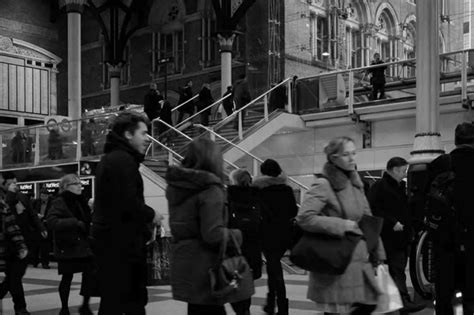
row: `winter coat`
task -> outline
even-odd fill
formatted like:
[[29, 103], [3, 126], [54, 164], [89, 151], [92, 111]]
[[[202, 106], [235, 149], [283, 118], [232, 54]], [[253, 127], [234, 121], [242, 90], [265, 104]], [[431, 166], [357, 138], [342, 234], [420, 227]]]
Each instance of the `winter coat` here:
[[143, 190], [143, 181], [138, 168], [145, 157], [132, 147], [125, 138], [119, 136], [113, 132], [108, 133], [104, 150], [105, 154], [98, 165], [96, 171], [96, 186], [91, 234], [93, 239], [94, 250], [108, 261], [120, 261], [125, 264], [133, 262], [140, 263], [146, 260], [146, 243], [152, 236], [147, 224], [152, 222], [155, 214], [153, 210], [145, 205]]
[[[323, 173], [326, 178], [318, 178], [306, 194], [297, 217], [297, 223], [304, 231], [325, 234], [342, 237], [350, 227], [348, 220], [357, 221], [365, 214], [372, 215], [363, 190], [363, 184], [357, 172], [350, 172], [349, 177], [342, 171], [330, 163], [326, 163], [323, 169]], [[365, 240], [360, 240], [353, 253], [350, 263], [343, 275], [332, 275], [315, 272], [310, 273], [307, 297], [316, 302], [318, 311], [335, 312], [348, 310], [353, 303], [376, 304], [380, 292], [376, 283], [374, 269], [369, 260], [369, 256]], [[380, 241], [375, 260], [384, 260], [386, 256]]]
[[[369, 198], [371, 209], [374, 215], [384, 218], [383, 228], [381, 235], [385, 249], [391, 248], [398, 249], [406, 249], [411, 241], [412, 235], [412, 218], [411, 211], [408, 204], [408, 199], [406, 191], [406, 185], [404, 181], [398, 183], [389, 173], [384, 173], [383, 177], [375, 183], [370, 189]], [[393, 228], [398, 221], [405, 227], [402, 231], [394, 231]]]
[[280, 86], [276, 88], [271, 92], [269, 102], [270, 107], [270, 111], [273, 111], [277, 109], [285, 109], [288, 99], [287, 95], [286, 88], [284, 85], [280, 85]]
[[233, 88], [233, 92], [234, 100], [236, 105], [236, 109], [240, 109], [246, 105], [251, 101], [251, 97], [247, 79], [242, 79], [238, 81], [235, 84]]
[[[174, 299], [194, 304], [221, 305], [226, 301], [210, 297], [209, 269], [217, 264], [219, 249], [223, 241], [226, 225], [224, 221], [225, 201], [225, 193], [221, 179], [209, 172], [172, 166], [167, 171], [166, 178], [168, 185], [166, 192], [169, 211], [169, 223], [174, 241], [171, 247], [170, 261], [172, 294]], [[232, 230], [235, 236], [241, 241], [241, 233], [237, 230]]]
[[[173, 125], [172, 118], [172, 108], [170, 103], [166, 100], [164, 100], [161, 104], [160, 118], [163, 121], [169, 125]], [[164, 133], [169, 130], [169, 127], [161, 123], [159, 125], [159, 132], [161, 136]]]
[[160, 106], [159, 102], [163, 100], [163, 96], [159, 95], [156, 90], [149, 90], [149, 92], [145, 95], [144, 100], [144, 111], [147, 115], [150, 121], [151, 121], [159, 116], [160, 112]]
[[[196, 106], [198, 110], [199, 111], [203, 110], [214, 102], [211, 92], [208, 88], [204, 87], [203, 87], [199, 93], [198, 100], [196, 103]], [[201, 113], [209, 116], [211, 113], [211, 108]]]
[[2, 201], [0, 201], [0, 272], [5, 272], [7, 260], [10, 260], [17, 256], [20, 250], [28, 249], [26, 245], [19, 226], [16, 223], [15, 217], [6, 204]]
[[[27, 244], [36, 240], [40, 237], [40, 233], [46, 231], [45, 227], [42, 223], [37, 214], [33, 209], [30, 200], [28, 196], [20, 192], [13, 192], [7, 191], [5, 201], [9, 207], [11, 212], [15, 215], [15, 219], [17, 224], [20, 228], [23, 236]], [[20, 207], [23, 208], [23, 211], [20, 210]], [[21, 205], [17, 204], [21, 203]]]
[[53, 249], [56, 259], [61, 260], [68, 260], [72, 259], [90, 257], [92, 253], [89, 241], [89, 229], [91, 221], [91, 211], [84, 197], [80, 195], [76, 195], [68, 191], [64, 191], [53, 201], [52, 206], [46, 218], [46, 224], [53, 234]]
[[[192, 87], [188, 86], [184, 86], [181, 90], [178, 105], [185, 103], [187, 101], [193, 97], [193, 94]], [[192, 114], [194, 109], [194, 105], [192, 100], [186, 104], [185, 105], [178, 108], [178, 111], [184, 113]]]
[[[241, 230], [243, 240], [241, 248], [243, 254], [252, 270], [254, 279], [260, 278], [262, 271], [262, 211], [263, 207], [261, 202], [259, 189], [255, 187], [233, 186], [227, 186], [227, 193], [230, 216], [229, 217], [229, 226]], [[239, 212], [235, 215], [239, 218], [233, 217], [233, 212]]]
[[278, 177], [264, 176], [255, 179], [252, 185], [260, 189], [260, 195], [263, 207], [263, 222], [262, 226], [263, 242], [263, 249], [269, 251], [281, 251], [287, 249], [290, 245], [292, 237], [292, 225], [291, 221], [297, 214], [297, 207], [295, 198], [291, 187], [287, 185], [287, 179], [286, 175], [282, 174]]

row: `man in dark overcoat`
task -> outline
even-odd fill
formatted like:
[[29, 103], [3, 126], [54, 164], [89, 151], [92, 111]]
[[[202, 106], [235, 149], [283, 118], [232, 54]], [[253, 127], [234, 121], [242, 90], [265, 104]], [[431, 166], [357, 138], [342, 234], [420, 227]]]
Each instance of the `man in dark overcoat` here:
[[[459, 241], [459, 249], [455, 256], [460, 261], [452, 262], [453, 265], [462, 266], [462, 270], [456, 270], [456, 273], [462, 272], [459, 278], [462, 282], [458, 284], [462, 291], [463, 309], [463, 314], [474, 314], [474, 214], [474, 199], [472, 195], [472, 189], [474, 181], [474, 124], [465, 122], [457, 126], [455, 130], [455, 142], [456, 148], [450, 153], [451, 159], [451, 166], [454, 173], [454, 183], [453, 192], [454, 206], [458, 220]], [[455, 279], [443, 277], [452, 283]], [[445, 286], [450, 285], [445, 282]]]
[[403, 313], [420, 311], [426, 306], [421, 303], [413, 303], [407, 289], [405, 270], [408, 260], [409, 248], [412, 236], [412, 217], [408, 202], [405, 180], [408, 168], [408, 162], [404, 159], [400, 157], [393, 157], [387, 163], [386, 171], [381, 179], [376, 182], [372, 187], [369, 194], [370, 205], [373, 213], [376, 216], [382, 217], [384, 221], [381, 237], [385, 248], [389, 272], [398, 288], [400, 292], [404, 306], [402, 310]]
[[[233, 88], [233, 94], [236, 110], [240, 109], [247, 105], [251, 100], [251, 96], [247, 79], [245, 74], [241, 74], [238, 80], [235, 84]], [[246, 112], [246, 110], [241, 111], [242, 121], [242, 125], [244, 124], [244, 120]], [[235, 121], [235, 127], [237, 130], [238, 124], [238, 116], [236, 116]]]
[[113, 122], [104, 147], [104, 155], [97, 167], [96, 174], [96, 188], [91, 232], [93, 248], [98, 263], [101, 301], [99, 311], [99, 315], [120, 314], [145, 314], [145, 305], [147, 304], [146, 275], [146, 242], [152, 237], [148, 226], [159, 217], [151, 208], [145, 205], [143, 189], [143, 182], [139, 169], [140, 164], [144, 159], [144, 154], [149, 144], [147, 124], [147, 119], [139, 114], [131, 112], [121, 112]]

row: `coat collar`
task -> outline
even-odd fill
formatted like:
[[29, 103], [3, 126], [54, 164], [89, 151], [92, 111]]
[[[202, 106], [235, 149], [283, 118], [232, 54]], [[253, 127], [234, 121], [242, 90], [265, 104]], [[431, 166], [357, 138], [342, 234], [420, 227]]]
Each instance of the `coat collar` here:
[[332, 163], [328, 162], [323, 166], [323, 174], [328, 180], [335, 191], [339, 191], [345, 189], [348, 185], [350, 181], [353, 186], [363, 189], [363, 184], [357, 172], [358, 171], [350, 171], [348, 176], [340, 169]]
[[403, 187], [404, 189], [405, 185], [405, 182], [403, 181], [399, 182], [392, 177], [388, 172], [384, 172], [383, 177], [384, 180], [390, 185], [397, 188]]
[[287, 184], [287, 176], [283, 173], [282, 172], [279, 176], [275, 177], [264, 175], [261, 176], [257, 178], [253, 181], [252, 186], [260, 188], [260, 189], [265, 188], [270, 186]]

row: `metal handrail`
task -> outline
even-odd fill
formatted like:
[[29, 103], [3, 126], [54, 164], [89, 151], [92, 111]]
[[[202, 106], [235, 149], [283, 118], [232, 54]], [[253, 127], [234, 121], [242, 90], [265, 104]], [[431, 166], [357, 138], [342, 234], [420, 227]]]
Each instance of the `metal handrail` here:
[[[258, 157], [246, 150], [235, 144], [229, 140], [215, 132], [215, 131], [207, 127], [200, 124], [193, 124], [193, 125], [198, 127], [204, 129], [215, 136], [229, 144], [233, 147], [239, 150], [254, 159], [261, 163], [265, 162], [264, 161]], [[293, 182], [293, 183], [306, 190], [310, 190], [308, 189], [310, 188], [301, 183], [290, 177], [288, 177], [289, 180]]]
[[177, 106], [173, 107], [171, 111], [173, 112], [183, 106], [192, 101], [200, 95], [198, 94], [194, 95], [193, 97], [186, 101], [181, 104], [180, 104]]
[[[166, 145], [162, 143], [158, 140], [149, 135], [146, 136], [152, 141], [156, 143], [162, 147], [170, 153], [175, 155], [176, 156], [180, 159], [182, 160], [184, 157], [170, 148], [166, 146]], [[152, 144], [150, 144], [146, 151], [145, 156], [148, 154], [150, 147], [151, 149]]]
[[235, 116], [242, 112], [244, 110], [256, 103], [259, 100], [269, 94], [277, 88], [285, 84], [289, 81], [293, 79], [292, 78], [288, 78], [276, 85], [272, 88], [264, 93], [260, 95], [243, 107], [235, 111], [230, 115], [225, 118], [220, 122], [216, 124], [216, 125], [212, 128], [217, 129], [223, 125], [224, 125], [230, 121], [235, 118]]
[[227, 98], [231, 96], [231, 94], [227, 94], [217, 101], [208, 106], [200, 111], [192, 115], [186, 119], [176, 125], [176, 127], [178, 127], [185, 124], [187, 122], [191, 120], [195, 117], [199, 115], [205, 111], [215, 106], [215, 105], [220, 103]]
[[[411, 58], [409, 59], [405, 59], [393, 62], [389, 62], [381, 64], [375, 65], [371, 65], [367, 66], [348, 69], [334, 71], [321, 73], [316, 75], [303, 77], [296, 79], [298, 80], [302, 80], [315, 78], [320, 77], [352, 72], [356, 72], [365, 71], [368, 69], [377, 68], [383, 66], [388, 66], [402, 64], [411, 62], [415, 62], [415, 67], [416, 65], [416, 58]], [[462, 50], [461, 50], [450, 52], [439, 54], [440, 57], [442, 57], [455, 54], [464, 53], [471, 51], [474, 51], [474, 49], [464, 49]]]
[[[193, 139], [184, 133], [180, 130], [165, 122], [158, 118], [157, 118], [153, 120], [153, 122], [157, 121], [163, 124], [167, 127], [174, 131], [183, 136], [190, 141], [193, 141]], [[236, 168], [240, 168], [238, 166], [233, 163], [226, 160], [223, 161]], [[152, 137], [150, 136], [148, 135], [148, 137]], [[154, 139], [157, 141], [159, 140]]]

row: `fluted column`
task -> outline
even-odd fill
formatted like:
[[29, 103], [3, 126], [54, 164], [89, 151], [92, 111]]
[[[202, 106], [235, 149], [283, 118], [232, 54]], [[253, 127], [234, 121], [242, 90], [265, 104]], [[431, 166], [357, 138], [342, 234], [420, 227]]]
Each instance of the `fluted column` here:
[[416, 80], [417, 84], [416, 93], [416, 132], [412, 154], [412, 163], [424, 163], [428, 162], [438, 155], [444, 153], [441, 146], [441, 136], [439, 132], [439, 98], [440, 86], [439, 31], [439, 6], [438, 1], [426, 0], [418, 0], [416, 7], [417, 24], [416, 41]]
[[115, 106], [119, 104], [120, 96], [120, 86], [121, 70], [121, 66], [117, 65], [113, 66], [114, 65], [109, 65], [110, 85], [110, 106]]
[[81, 36], [81, 16], [86, 0], [60, 0], [60, 6], [66, 8], [68, 23], [68, 115], [73, 119], [77, 119], [81, 117]]
[[235, 33], [229, 37], [225, 37], [218, 34], [218, 38], [220, 46], [221, 64], [221, 95], [226, 91], [228, 86], [232, 86], [232, 50], [233, 42], [235, 38]]

